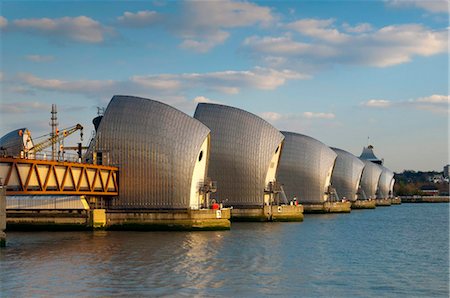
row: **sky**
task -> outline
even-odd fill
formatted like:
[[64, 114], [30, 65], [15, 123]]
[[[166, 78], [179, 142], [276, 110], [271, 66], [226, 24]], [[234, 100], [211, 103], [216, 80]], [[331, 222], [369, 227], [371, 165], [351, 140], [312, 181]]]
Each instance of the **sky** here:
[[[0, 136], [20, 127], [27, 127], [35, 138], [50, 132], [50, 111], [52, 102], [58, 105], [59, 128], [69, 127], [79, 123], [85, 127], [84, 145], [88, 143], [93, 126], [91, 121], [97, 114], [97, 107], [106, 107], [113, 95], [130, 95], [146, 97], [166, 103], [192, 116], [198, 102], [212, 102], [238, 107], [260, 116], [279, 129], [306, 134], [330, 146], [340, 148], [359, 156], [364, 146], [373, 144], [376, 156], [384, 159], [387, 167], [397, 172], [405, 170], [441, 170], [449, 161], [449, 63], [448, 54], [449, 4], [448, 0], [430, 1], [408, 0], [366, 1], [157, 1], [0, 1], [1, 58], [0, 71]], [[78, 138], [71, 136], [69, 142], [78, 142]]]

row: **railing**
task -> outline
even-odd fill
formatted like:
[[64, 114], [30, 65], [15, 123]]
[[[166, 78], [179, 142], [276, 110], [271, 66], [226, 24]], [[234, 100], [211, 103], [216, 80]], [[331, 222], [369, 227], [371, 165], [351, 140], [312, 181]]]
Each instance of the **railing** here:
[[81, 195], [104, 196], [114, 196], [118, 195], [118, 168], [116, 167], [70, 162], [62, 162], [47, 160], [28, 159], [0, 157], [0, 177], [6, 189], [6, 195]]

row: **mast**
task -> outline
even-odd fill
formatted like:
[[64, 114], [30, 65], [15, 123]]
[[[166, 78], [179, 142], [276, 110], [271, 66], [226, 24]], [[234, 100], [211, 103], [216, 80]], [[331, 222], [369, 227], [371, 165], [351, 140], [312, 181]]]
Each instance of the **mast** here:
[[[57, 129], [58, 124], [57, 119], [57, 109], [56, 104], [52, 104], [51, 117], [51, 138], [55, 137], [58, 134]], [[56, 146], [56, 142], [54, 143], [52, 143], [52, 160], [56, 160], [56, 153], [57, 151]]]

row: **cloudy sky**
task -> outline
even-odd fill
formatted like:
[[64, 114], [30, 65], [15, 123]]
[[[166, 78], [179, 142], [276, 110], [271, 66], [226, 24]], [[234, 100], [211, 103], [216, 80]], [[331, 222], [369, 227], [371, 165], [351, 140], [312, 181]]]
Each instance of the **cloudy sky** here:
[[307, 134], [331, 146], [338, 147], [359, 155], [370, 138], [377, 155], [385, 159], [385, 165], [397, 172], [405, 169], [424, 170], [440, 170], [448, 161], [448, 120], [449, 116], [448, 65], [448, 34], [449, 24], [448, 1], [265, 1], [259, 2], [221, 1], [157, 1], [2, 1], [0, 14], [1, 42], [1, 100], [0, 105], [1, 135], [20, 127], [28, 127], [35, 137], [48, 133], [51, 103], [57, 103], [60, 128], [80, 123], [87, 128], [86, 135], [93, 129], [91, 121], [97, 114], [97, 106], [106, 107], [113, 94], [123, 94], [141, 96], [165, 102], [193, 116], [197, 102], [216, 102], [241, 108], [261, 116], [278, 128]]

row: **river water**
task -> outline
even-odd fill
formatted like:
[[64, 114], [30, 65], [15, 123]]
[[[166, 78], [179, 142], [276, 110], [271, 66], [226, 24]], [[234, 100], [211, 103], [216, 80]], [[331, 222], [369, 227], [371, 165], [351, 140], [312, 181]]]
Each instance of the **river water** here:
[[211, 232], [103, 232], [9, 232], [7, 248], [0, 249], [0, 297], [58, 296], [189, 296], [258, 297], [263, 296], [342, 297], [355, 296], [359, 297], [400, 296], [449, 297], [449, 204], [404, 204], [399, 206], [380, 207], [375, 210], [356, 210], [349, 214], [306, 215], [303, 223], [233, 223], [231, 231]]

